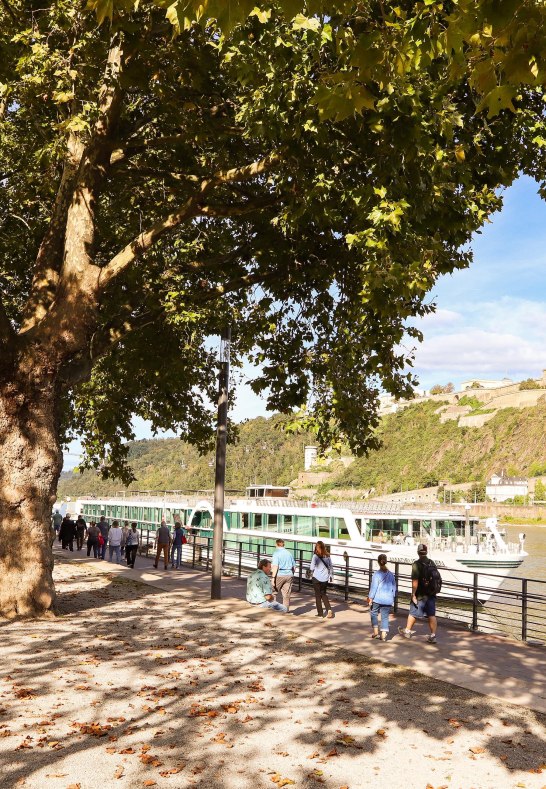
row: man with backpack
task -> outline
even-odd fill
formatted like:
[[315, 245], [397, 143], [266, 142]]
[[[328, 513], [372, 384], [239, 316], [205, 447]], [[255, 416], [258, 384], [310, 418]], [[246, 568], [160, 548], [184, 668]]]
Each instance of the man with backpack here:
[[440, 591], [442, 583], [441, 577], [434, 562], [427, 556], [428, 550], [426, 545], [420, 543], [417, 550], [419, 559], [413, 563], [411, 576], [412, 580], [412, 595], [410, 603], [410, 610], [406, 627], [399, 627], [398, 632], [408, 640], [416, 633], [412, 629], [417, 619], [422, 619], [427, 617], [430, 633], [427, 637], [427, 643], [436, 644], [437, 621], [436, 616], [436, 596]]

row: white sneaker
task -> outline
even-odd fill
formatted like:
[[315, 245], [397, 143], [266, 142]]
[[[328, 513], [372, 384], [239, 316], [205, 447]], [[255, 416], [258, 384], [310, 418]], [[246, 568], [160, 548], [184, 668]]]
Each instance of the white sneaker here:
[[429, 634], [427, 637], [426, 641], [429, 643], [433, 644], [437, 644], [436, 635], [434, 634]]
[[401, 626], [398, 629], [399, 634], [408, 639], [412, 638], [414, 634], [414, 631], [410, 631], [405, 628]]

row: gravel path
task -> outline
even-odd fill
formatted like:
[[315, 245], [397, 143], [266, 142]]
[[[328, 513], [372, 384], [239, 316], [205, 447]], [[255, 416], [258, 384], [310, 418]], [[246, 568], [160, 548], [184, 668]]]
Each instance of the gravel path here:
[[212, 603], [193, 603], [187, 592], [163, 592], [143, 584], [94, 573], [92, 567], [55, 564], [60, 616], [36, 622], [0, 622], [0, 787], [38, 789], [120, 789], [146, 786], [255, 789], [289, 786], [335, 789], [385, 786], [391, 789], [503, 789], [510, 786], [546, 789], [545, 716], [461, 689], [400, 667], [386, 665], [297, 634], [297, 620], [252, 609], [251, 616], [217, 611]]

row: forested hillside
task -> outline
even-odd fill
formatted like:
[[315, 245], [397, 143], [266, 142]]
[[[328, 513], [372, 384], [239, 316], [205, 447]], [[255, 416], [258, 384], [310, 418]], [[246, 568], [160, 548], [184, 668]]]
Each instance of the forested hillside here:
[[[228, 445], [228, 458], [226, 476], [226, 487], [230, 489], [242, 489], [253, 482], [287, 484], [303, 469], [304, 444], [312, 443], [312, 437], [305, 434], [295, 435], [284, 432], [283, 427], [288, 419], [278, 414], [267, 419], [260, 417], [241, 424], [237, 443]], [[212, 489], [214, 481], [214, 453], [201, 456], [194, 447], [175, 439], [131, 441], [129, 461], [136, 479], [130, 487], [135, 490]], [[120, 490], [122, 486], [116, 481], [104, 480], [96, 472], [88, 471], [82, 474], [69, 472], [62, 475], [58, 490], [60, 498], [85, 494], [100, 494]]]
[[[438, 402], [430, 402], [415, 405], [383, 419], [379, 429], [383, 447], [344, 469], [337, 463], [332, 464], [331, 480], [321, 486], [321, 491], [344, 488], [368, 489], [374, 487], [378, 494], [419, 487], [445, 480], [451, 483], [482, 481], [494, 471], [505, 469], [512, 475], [546, 475], [546, 403], [520, 410], [512, 408], [500, 411], [481, 428], [460, 428], [455, 420], [441, 424], [436, 412]], [[287, 434], [282, 428], [287, 420], [277, 414], [269, 419], [258, 418], [239, 425], [239, 442], [228, 447], [226, 488], [240, 490], [254, 482], [288, 484], [303, 470], [303, 446], [313, 442], [312, 436]], [[214, 476], [213, 455], [200, 456], [194, 448], [175, 439], [132, 442], [130, 450], [130, 461], [136, 480], [131, 487], [137, 490], [194, 489], [212, 489]], [[59, 496], [114, 492], [122, 487], [117, 482], [102, 479], [95, 472], [64, 474], [59, 485]]]
[[375, 488], [377, 493], [389, 493], [402, 489], [418, 488], [444, 480], [453, 484], [474, 481], [484, 481], [492, 472], [506, 469], [509, 474], [529, 476], [546, 473], [546, 403], [540, 402], [537, 406], [521, 409], [509, 408], [501, 410], [481, 428], [458, 427], [456, 420], [441, 424], [437, 414], [438, 402], [425, 402], [384, 417], [378, 430], [383, 443], [381, 449], [366, 458], [358, 459], [332, 481], [334, 487]]

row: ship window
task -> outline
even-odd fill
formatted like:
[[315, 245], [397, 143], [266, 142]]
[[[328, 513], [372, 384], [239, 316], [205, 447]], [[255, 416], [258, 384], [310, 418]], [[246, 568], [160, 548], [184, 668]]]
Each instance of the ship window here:
[[[269, 513], [267, 516], [267, 525], [269, 529], [272, 529], [276, 531], [278, 526], [278, 517], [276, 513], [272, 514], [273, 513]], [[265, 516], [264, 518], [264, 525], [265, 523]]]
[[[455, 535], [460, 532], [456, 527], [455, 523], [451, 520], [440, 520], [436, 522], [436, 534], [442, 537], [451, 537]], [[461, 527], [461, 524], [457, 522], [457, 526]], [[464, 524], [462, 532], [464, 534]]]
[[[316, 517], [316, 532], [319, 538], [324, 539], [330, 539], [331, 535], [330, 522], [331, 518], [321, 517]], [[334, 519], [333, 518], [334, 522], [339, 519]]]
[[306, 536], [315, 536], [314, 531], [314, 519], [312, 516], [302, 515], [295, 516], [296, 524], [295, 533], [299, 535]]
[[350, 539], [348, 527], [345, 518], [333, 518], [334, 526], [334, 538], [344, 540]]
[[257, 529], [261, 529], [262, 527], [262, 514], [260, 513], [254, 513], [251, 518], [252, 524], [252, 528]]
[[280, 530], [284, 533], [292, 533], [293, 529], [293, 515], [282, 515], [282, 525]]

